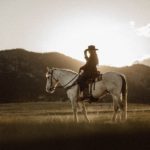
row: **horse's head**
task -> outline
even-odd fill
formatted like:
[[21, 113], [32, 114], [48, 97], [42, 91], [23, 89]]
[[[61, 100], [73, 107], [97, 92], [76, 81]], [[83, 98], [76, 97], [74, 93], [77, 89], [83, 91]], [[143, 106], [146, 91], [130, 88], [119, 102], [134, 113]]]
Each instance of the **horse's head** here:
[[47, 71], [46, 76], [47, 80], [46, 85], [46, 92], [50, 93], [54, 93], [56, 88], [58, 84], [58, 80], [56, 79], [54, 75], [55, 69], [53, 68], [51, 69], [47, 67]]

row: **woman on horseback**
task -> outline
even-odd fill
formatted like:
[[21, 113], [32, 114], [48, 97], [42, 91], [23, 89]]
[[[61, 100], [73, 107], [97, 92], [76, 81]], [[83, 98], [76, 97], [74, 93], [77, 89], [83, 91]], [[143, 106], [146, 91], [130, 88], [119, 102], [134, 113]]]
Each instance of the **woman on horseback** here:
[[99, 63], [96, 51], [97, 50], [94, 45], [90, 45], [89, 44], [88, 49], [85, 50], [84, 53], [86, 61], [86, 64], [79, 69], [80, 76], [79, 77], [77, 81], [78, 85], [79, 83], [80, 90], [82, 94], [81, 98], [84, 99], [88, 97], [89, 96], [86, 96], [90, 94], [86, 94], [83, 92], [85, 91], [83, 90], [88, 88], [88, 83], [90, 80], [94, 80], [97, 75], [97, 67], [96, 67], [98, 64]]

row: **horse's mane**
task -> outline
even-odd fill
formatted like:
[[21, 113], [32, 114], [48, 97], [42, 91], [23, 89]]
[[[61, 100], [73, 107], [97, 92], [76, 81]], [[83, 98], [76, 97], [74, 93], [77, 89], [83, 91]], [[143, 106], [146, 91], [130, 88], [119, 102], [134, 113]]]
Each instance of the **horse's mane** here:
[[72, 73], [72, 74], [76, 74], [78, 73], [70, 69], [60, 68], [54, 68], [52, 69], [60, 70]]

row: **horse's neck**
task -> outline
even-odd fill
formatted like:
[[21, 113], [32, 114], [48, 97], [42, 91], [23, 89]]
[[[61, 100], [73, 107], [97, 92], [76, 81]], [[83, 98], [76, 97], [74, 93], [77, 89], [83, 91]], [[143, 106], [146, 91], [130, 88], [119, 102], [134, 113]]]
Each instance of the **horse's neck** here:
[[[55, 76], [59, 81], [59, 82], [62, 86], [65, 85], [70, 81], [76, 76], [76, 74], [68, 71], [60, 70], [56, 70], [55, 72]], [[71, 84], [73, 81], [70, 83]]]

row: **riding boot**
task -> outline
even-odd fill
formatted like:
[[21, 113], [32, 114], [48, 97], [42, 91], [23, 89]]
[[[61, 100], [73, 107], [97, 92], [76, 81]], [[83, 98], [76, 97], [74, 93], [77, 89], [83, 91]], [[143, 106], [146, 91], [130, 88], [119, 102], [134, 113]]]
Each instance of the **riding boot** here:
[[87, 100], [88, 102], [91, 96], [90, 94], [89, 96], [89, 92], [88, 88], [84, 88], [81, 92], [82, 96], [81, 94], [80, 99], [83, 101]]
[[83, 91], [83, 95], [84, 99], [88, 99], [90, 96], [89, 89], [87, 88], [86, 87]]

